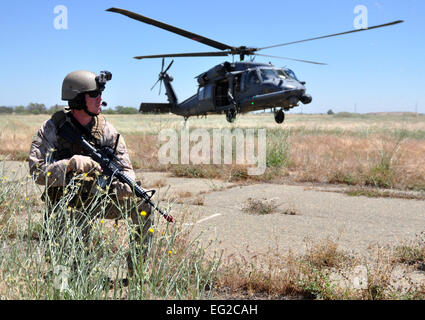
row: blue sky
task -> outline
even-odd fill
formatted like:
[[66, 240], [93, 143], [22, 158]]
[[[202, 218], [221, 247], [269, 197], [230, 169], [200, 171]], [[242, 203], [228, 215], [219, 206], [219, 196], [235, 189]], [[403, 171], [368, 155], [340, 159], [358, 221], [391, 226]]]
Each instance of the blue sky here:
[[[406, 21], [396, 26], [265, 50], [260, 53], [324, 62], [327, 66], [313, 65], [282, 60], [257, 57], [257, 62], [267, 62], [292, 68], [300, 79], [306, 81], [307, 90], [313, 97], [313, 102], [302, 107], [303, 113], [320, 113], [329, 110], [367, 112], [392, 111], [415, 111], [416, 105], [419, 112], [425, 113], [425, 23], [423, 18], [425, 0], [396, 1], [392, 0], [301, 0], [297, 1], [275, 0], [252, 1], [233, 0], [197, 1], [193, 0], [105, 1], [56, 0], [52, 1], [17, 0], [0, 2], [0, 40], [2, 44], [0, 52], [0, 105], [26, 105], [31, 102], [43, 103], [48, 107], [55, 104], [65, 104], [61, 100], [61, 83], [66, 74], [74, 70], [83, 69], [94, 71], [109, 70], [114, 74], [103, 96], [110, 106], [120, 105], [137, 107], [142, 102], [167, 102], [163, 92], [159, 97], [157, 88], [150, 92], [160, 70], [161, 59], [137, 60], [132, 56], [151, 54], [210, 51], [215, 49], [180, 36], [105, 10], [111, 6], [126, 9], [233, 46], [243, 45], [261, 47], [350, 30], [356, 16], [353, 9], [358, 5], [364, 5], [368, 10], [368, 25], [372, 26], [400, 19]], [[175, 78], [173, 84], [180, 102], [196, 92], [197, 82], [193, 77], [227, 59], [225, 58], [176, 58], [169, 73]], [[54, 7], [64, 5], [67, 9], [68, 29], [58, 31], [54, 26]]]

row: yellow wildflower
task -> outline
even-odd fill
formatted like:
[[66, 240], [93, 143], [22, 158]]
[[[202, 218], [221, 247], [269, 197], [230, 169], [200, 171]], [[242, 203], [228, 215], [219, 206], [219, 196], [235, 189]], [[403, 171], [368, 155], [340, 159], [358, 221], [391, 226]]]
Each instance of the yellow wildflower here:
[[100, 223], [103, 224], [104, 222], [103, 218], [101, 221], [100, 219]]
[[47, 173], [48, 178], [51, 174], [50, 170], [48, 173], [47, 171]]
[[154, 229], [153, 228], [149, 228], [149, 230], [147, 230], [151, 233], [154, 233]]
[[146, 216], [147, 212], [146, 214], [146, 211], [142, 211], [140, 212], [141, 216], [144, 216], [142, 217]]

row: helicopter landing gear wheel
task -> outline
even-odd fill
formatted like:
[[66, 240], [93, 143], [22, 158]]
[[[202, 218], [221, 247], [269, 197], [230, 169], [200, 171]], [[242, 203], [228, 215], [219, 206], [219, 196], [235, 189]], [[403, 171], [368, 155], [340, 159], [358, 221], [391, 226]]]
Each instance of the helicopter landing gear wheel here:
[[276, 114], [274, 115], [276, 123], [280, 124], [284, 122], [285, 116], [284, 112], [281, 110], [278, 111], [274, 113]]
[[228, 109], [226, 113], [226, 119], [229, 123], [233, 123], [235, 121], [236, 115], [236, 111], [233, 107], [232, 109]]

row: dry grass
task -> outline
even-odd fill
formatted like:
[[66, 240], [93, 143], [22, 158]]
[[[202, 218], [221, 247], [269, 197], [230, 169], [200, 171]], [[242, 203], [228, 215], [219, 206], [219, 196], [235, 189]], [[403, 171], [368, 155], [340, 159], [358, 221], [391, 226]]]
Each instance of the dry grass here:
[[[205, 247], [196, 239], [190, 239], [191, 231], [185, 222], [194, 220], [190, 212], [180, 212], [178, 221], [171, 225], [157, 220], [150, 231], [154, 236], [145, 258], [135, 260], [135, 274], [126, 289], [121, 290], [115, 287], [110, 290], [103, 285], [107, 275], [115, 281], [124, 277], [126, 270], [126, 261], [128, 252], [135, 258], [136, 254], [134, 246], [129, 245], [128, 238], [135, 230], [130, 219], [122, 219], [118, 226], [84, 214], [90, 221], [85, 222], [90, 225], [89, 247], [78, 240], [81, 229], [74, 222], [69, 213], [72, 209], [64, 197], [60, 206], [42, 222], [45, 208], [38, 196], [35, 207], [31, 195], [24, 192], [26, 184], [34, 184], [31, 178], [26, 177], [25, 180], [8, 182], [8, 179], [0, 179], [0, 252], [0, 299], [76, 299], [80, 300], [97, 299], [204, 299], [210, 297], [211, 282], [219, 262], [219, 256], [205, 258]], [[58, 290], [55, 278], [55, 268], [58, 264], [67, 270], [72, 270], [75, 261], [78, 268], [77, 272], [70, 271], [67, 283], [69, 288]], [[61, 229], [61, 236], [53, 236], [55, 221], [61, 222], [63, 217], [66, 222], [66, 227]], [[211, 271], [204, 268], [211, 263], [215, 263]], [[182, 282], [191, 279], [186, 285]], [[123, 205], [119, 210], [126, 210]], [[172, 289], [176, 285], [176, 291]]]
[[395, 248], [393, 258], [395, 262], [416, 266], [420, 270], [424, 271], [425, 267], [425, 231], [416, 237], [416, 240], [405, 243], [400, 245]]
[[287, 256], [269, 254], [252, 256], [249, 260], [244, 257], [229, 256], [224, 262], [222, 268], [218, 271], [219, 276], [216, 283], [218, 294], [240, 298], [244, 297], [252, 299], [262, 295], [269, 299], [271, 298], [284, 299], [288, 297], [304, 297], [309, 295], [299, 284], [301, 278], [302, 270], [301, 266], [291, 251]]
[[299, 213], [298, 210], [293, 202], [294, 201], [289, 201], [285, 206], [282, 212], [280, 213], [287, 215], [297, 215]]
[[188, 197], [183, 197], [177, 196], [179, 197], [174, 198], [174, 203], [189, 205], [193, 205], [202, 206], [204, 205], [205, 198], [199, 195], [192, 198]]
[[188, 198], [192, 196], [192, 193], [188, 191], [182, 191], [178, 192], [178, 197], [181, 198]]
[[242, 208], [242, 210], [252, 214], [258, 214], [262, 215], [269, 214], [273, 213], [279, 205], [276, 199], [268, 199], [264, 198], [260, 199], [248, 198], [246, 202]]
[[[262, 255], [254, 255], [248, 258], [234, 255], [227, 257], [218, 273], [217, 286], [216, 290], [219, 298], [258, 299], [322, 299], [339, 300], [343, 299], [372, 300], [405, 299], [416, 299], [421, 300], [425, 298], [425, 275], [421, 276], [419, 281], [414, 279], [417, 275], [398, 261], [393, 259], [391, 248], [371, 248], [373, 259], [367, 259], [349, 254], [339, 249], [336, 241], [326, 239], [308, 247], [305, 254], [296, 256], [291, 250], [285, 255], [275, 253], [273, 249]], [[358, 276], [364, 277], [360, 282]], [[364, 271], [359, 275], [358, 270]]]
[[[248, 176], [246, 166], [240, 165], [219, 166], [215, 165], [159, 165], [157, 157], [159, 145], [157, 134], [161, 128], [181, 128], [181, 119], [173, 116], [106, 116], [125, 138], [135, 168], [171, 171], [175, 176], [213, 178], [219, 178], [228, 181], [299, 181], [339, 183], [363, 187], [381, 187], [414, 190], [425, 190], [425, 116], [383, 115], [331, 117], [320, 115], [303, 116], [291, 115], [283, 127], [276, 126], [271, 115], [252, 115], [239, 118], [236, 126], [244, 128], [264, 127], [268, 129], [268, 146], [273, 147], [268, 155], [272, 157], [263, 176]], [[366, 299], [425, 299], [425, 281], [417, 283], [411, 279], [411, 268], [422, 276], [425, 252], [423, 242], [401, 244], [389, 251], [378, 250], [372, 254], [372, 261], [352, 256], [339, 248], [337, 242], [327, 239], [321, 242], [310, 245], [304, 254], [297, 256], [291, 252], [285, 255], [277, 254], [278, 250], [271, 250], [265, 254], [243, 257], [229, 256], [224, 262], [215, 282], [215, 297], [269, 298]], [[26, 158], [33, 135], [48, 115], [35, 116], [5, 116], [0, 118], [0, 155], [22, 160]], [[18, 241], [22, 231], [22, 222], [10, 220], [10, 214], [22, 216], [20, 209], [21, 203], [15, 203], [19, 197], [8, 196], [7, 201], [0, 201], [0, 214], [9, 220], [8, 240]], [[248, 211], [265, 214], [277, 211], [277, 204], [263, 199], [251, 199], [251, 205], [246, 206]], [[220, 117], [209, 117], [208, 120], [191, 120], [191, 128], [232, 128]], [[365, 266], [367, 273], [367, 286], [362, 289], [354, 288], [351, 277], [357, 265]], [[180, 236], [174, 240], [177, 245], [173, 256], [184, 256], [187, 248], [186, 237]], [[183, 192], [177, 196], [185, 200], [185, 204], [203, 204], [204, 198]], [[402, 269], [403, 288], [397, 287], [394, 282], [398, 269]], [[40, 225], [36, 223], [33, 228], [26, 231], [26, 239], [32, 239]], [[0, 291], [7, 290], [3, 285], [18, 284], [8, 277], [0, 286]], [[297, 214], [296, 208], [290, 205], [281, 214]], [[157, 187], [163, 184], [162, 179], [153, 182]], [[285, 139], [283, 144], [278, 142], [281, 137]], [[387, 196], [381, 192], [374, 195]]]
[[150, 189], [151, 188], [158, 188], [163, 187], [167, 185], [165, 179], [158, 179], [160, 180], [151, 181], [153, 182], [149, 184]]
[[425, 195], [422, 193], [419, 194], [415, 193], [411, 193], [398, 191], [384, 190], [375, 189], [375, 188], [362, 187], [358, 188], [357, 187], [344, 191], [344, 193], [350, 196], [354, 196], [356, 197], [361, 196], [365, 196], [371, 198], [396, 198], [400, 199], [419, 200], [425, 200]]
[[326, 267], [331, 268], [339, 267], [345, 263], [351, 262], [351, 257], [342, 251], [338, 249], [338, 243], [335, 241], [330, 239], [326, 239], [318, 243], [312, 243], [307, 246], [306, 254], [303, 259], [312, 266], [318, 268], [322, 268]]
[[[350, 115], [339, 117], [323, 115], [291, 115], [283, 126], [277, 126], [270, 115], [242, 115], [234, 126], [229, 124], [219, 116], [214, 116], [207, 119], [190, 119], [190, 128], [267, 128], [267, 167], [265, 173], [259, 176], [248, 176], [246, 165], [160, 165], [157, 156], [159, 147], [158, 134], [161, 129], [168, 128], [181, 129], [181, 118], [167, 115], [156, 116], [150, 115], [137, 115], [129, 116], [107, 115], [107, 119], [121, 132], [127, 144], [134, 167], [160, 171], [170, 171], [174, 176], [199, 178], [220, 179], [231, 181], [286, 181], [331, 183], [425, 191], [425, 116], [406, 114]], [[0, 155], [19, 160], [26, 159], [32, 136], [48, 115], [33, 116], [27, 115], [7, 115], [0, 118]]]
[[393, 187], [403, 189], [423, 189], [425, 185], [425, 160], [421, 157], [425, 156], [425, 141], [403, 141], [391, 140], [380, 137], [363, 138], [353, 137], [319, 136], [299, 136], [292, 139], [291, 157], [294, 165], [293, 169], [296, 181], [313, 181], [318, 182], [341, 183], [352, 185], [369, 185], [377, 187]]

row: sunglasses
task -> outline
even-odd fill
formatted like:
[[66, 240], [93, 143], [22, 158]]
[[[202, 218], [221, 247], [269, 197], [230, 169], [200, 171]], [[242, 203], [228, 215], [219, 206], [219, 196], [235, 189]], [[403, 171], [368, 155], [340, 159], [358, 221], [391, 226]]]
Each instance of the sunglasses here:
[[89, 96], [89, 97], [94, 98], [95, 98], [102, 94], [102, 92], [97, 90], [92, 91], [86, 92]]

